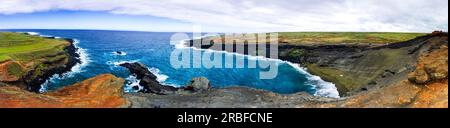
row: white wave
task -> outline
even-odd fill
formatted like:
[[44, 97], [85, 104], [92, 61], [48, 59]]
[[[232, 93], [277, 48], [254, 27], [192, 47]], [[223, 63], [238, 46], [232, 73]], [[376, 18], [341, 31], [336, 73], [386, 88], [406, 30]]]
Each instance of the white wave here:
[[55, 38], [54, 36], [46, 35], [38, 35], [41, 37], [50, 38], [54, 37]]
[[120, 65], [121, 64], [128, 63], [132, 63], [139, 62], [139, 60], [133, 60], [129, 61], [120, 61], [116, 62], [108, 61], [105, 63], [109, 65], [114, 65], [116, 67]]
[[[149, 70], [149, 71], [157, 77], [157, 79], [155, 79], [163, 85], [171, 86], [176, 87], [180, 87], [180, 85], [173, 84], [169, 83], [165, 83], [165, 82], [169, 77], [168, 75], [162, 74], [160, 70], [158, 68], [152, 67], [147, 69]], [[110, 65], [115, 65], [113, 66], [117, 67], [121, 64], [128, 63], [132, 63], [139, 62], [139, 60], [133, 60], [129, 61], [122, 61], [114, 62], [108, 61], [107, 64]]]
[[335, 98], [340, 98], [339, 93], [336, 88], [335, 84], [331, 83], [332, 82], [327, 82], [323, 80], [318, 76], [313, 75], [306, 71], [306, 69], [302, 67], [301, 68], [299, 64], [297, 64], [285, 61], [285, 63], [289, 64], [290, 66], [294, 68], [298, 71], [308, 76], [307, 79], [308, 79], [310, 84], [315, 87], [316, 91], [314, 95], [317, 96]]
[[315, 96], [325, 97], [336, 98], [340, 98], [339, 93], [336, 88], [335, 84], [331, 83], [332, 82], [327, 82], [323, 80], [318, 76], [313, 75], [306, 71], [306, 69], [297, 64], [291, 62], [278, 59], [269, 58], [262, 56], [256, 56], [248, 55], [237, 53], [233, 53], [226, 51], [220, 51], [209, 49], [201, 49], [199, 48], [186, 46], [186, 40], [182, 41], [178, 42], [180, 43], [175, 44], [175, 48], [182, 49], [190, 48], [194, 50], [198, 50], [207, 52], [211, 52], [222, 53], [231, 55], [247, 57], [250, 60], [259, 61], [263, 60], [264, 61], [268, 61], [277, 62], [277, 64], [284, 63], [289, 65], [295, 69], [299, 72], [306, 75], [312, 86], [316, 89]]
[[[137, 76], [131, 75], [127, 78], [126, 77], [127, 82], [124, 87], [124, 91], [128, 93], [131, 92], [138, 92], [138, 91], [143, 89], [143, 87], [139, 85], [140, 81], [140, 80], [135, 77]], [[133, 89], [134, 85], [135, 86], [139, 87], [139, 89], [137, 90]]]
[[89, 62], [91, 61], [87, 52], [85, 49], [78, 47], [79, 41], [80, 40], [74, 39], [73, 45], [78, 49], [75, 51], [79, 56], [77, 59], [81, 60], [79, 61], [81, 62], [72, 67], [70, 71], [62, 74], [60, 75], [56, 74], [54, 75], [41, 85], [41, 89], [39, 90], [41, 93], [46, 92], [49, 86], [57, 80], [60, 80], [72, 77], [76, 74], [83, 72], [84, 72], [83, 68], [88, 65]]
[[23, 32], [29, 35], [33, 35], [34, 36], [39, 35], [39, 33], [35, 32]]
[[83, 67], [85, 67], [90, 61], [91, 63], [91, 61], [87, 52], [86, 49], [81, 48], [78, 46], [79, 42], [79, 40], [75, 39], [73, 44], [74, 44], [75, 47], [79, 49], [77, 49], [76, 53], [80, 55], [81, 56], [77, 59], [80, 59], [81, 63], [76, 65], [72, 68], [71, 72], [68, 72], [72, 74], [76, 73], [83, 72]]
[[148, 69], [148, 70], [157, 77], [157, 81], [161, 83], [162, 83], [168, 79], [169, 77], [169, 76], [162, 74], [158, 68], [152, 68], [154, 67]]
[[174, 45], [176, 49], [182, 49], [191, 48], [187, 46], [186, 45], [186, 44], [188, 40], [183, 40], [179, 42]]

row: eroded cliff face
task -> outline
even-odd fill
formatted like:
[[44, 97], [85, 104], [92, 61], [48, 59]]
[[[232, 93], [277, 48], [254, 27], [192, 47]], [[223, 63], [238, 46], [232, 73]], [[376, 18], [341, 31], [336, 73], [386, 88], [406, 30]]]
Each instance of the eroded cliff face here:
[[123, 91], [124, 79], [116, 77], [110, 74], [104, 74], [78, 83], [73, 85], [67, 86], [63, 88], [56, 91], [43, 94], [39, 94], [30, 92], [19, 88], [15, 86], [0, 85], [0, 108], [29, 108], [27, 107], [36, 108], [112, 108], [116, 107], [127, 106], [127, 102], [122, 96]]
[[53, 37], [43, 37], [30, 35], [22, 33], [0, 33], [2, 43], [0, 48], [5, 51], [0, 52], [0, 63], [0, 82], [2, 82], [35, 92], [39, 92], [43, 83], [52, 76], [56, 74], [61, 74], [70, 71], [72, 67], [79, 63], [81, 63], [79, 59], [79, 55], [76, 53], [77, 49], [74, 45], [74, 40], [70, 39], [57, 39]]
[[321, 76], [325, 80], [335, 83], [339, 91], [342, 96], [350, 96], [362, 91], [365, 91], [397, 83], [407, 78], [408, 73], [414, 71], [419, 58], [425, 52], [434, 50], [434, 47], [438, 47], [448, 45], [448, 41], [447, 36], [441, 36], [427, 35], [411, 40], [382, 46], [368, 47], [349, 47], [351, 46], [335, 48], [332, 47], [328, 48], [322, 46], [317, 46], [316, 48], [308, 49], [299, 49], [301, 50], [305, 50], [305, 54], [300, 58], [299, 63], [306, 67], [309, 72], [315, 75]]
[[428, 40], [416, 47], [418, 58], [414, 65], [415, 67], [412, 72], [406, 75], [401, 73], [402, 77], [398, 77], [400, 81], [394, 81], [387, 85], [374, 88], [370, 90], [361, 92], [349, 97], [342, 101], [328, 103], [319, 105], [317, 106], [336, 107], [395, 107], [428, 108], [448, 108], [448, 36], [445, 32], [440, 34], [434, 33], [435, 35], [432, 34]]
[[[386, 54], [397, 54], [406, 58], [401, 58], [392, 66], [385, 70], [384, 61], [376, 62], [372, 65], [366, 65], [365, 69], [360, 71], [377, 71], [381, 69], [382, 73], [373, 72], [375, 81], [370, 88], [362, 89], [358, 89], [351, 94], [343, 98], [338, 99], [319, 97], [315, 97], [306, 93], [301, 92], [294, 94], [279, 94], [267, 91], [243, 87], [213, 88], [209, 89], [209, 82], [200, 82], [194, 86], [180, 89], [176, 93], [165, 95], [138, 93], [134, 93], [122, 94], [123, 90], [124, 80], [109, 74], [101, 75], [70, 86], [51, 92], [43, 94], [37, 94], [0, 82], [0, 107], [34, 107], [58, 107], [84, 107], [88, 108], [97, 107], [105, 108], [114, 107], [126, 107], [147, 108], [160, 107], [169, 108], [192, 107], [197, 108], [214, 107], [237, 107], [260, 108], [268, 107], [293, 108], [327, 108], [331, 107], [346, 108], [448, 108], [448, 36], [446, 33], [436, 34], [437, 33], [402, 43], [372, 48], [361, 51], [355, 51], [356, 56], [345, 56], [341, 58], [330, 59], [326, 61], [322, 60], [318, 64], [322, 63], [326, 65], [318, 66], [320, 71], [328, 67], [336, 66], [334, 70], [339, 69], [341, 70], [349, 67], [338, 67], [343, 64], [351, 62], [356, 62], [362, 58], [369, 59], [368, 62], [372, 57], [384, 59]], [[5, 79], [15, 80], [16, 78], [8, 76], [1, 79]], [[204, 91], [189, 91], [200, 89], [205, 87]], [[8, 68], [5, 63], [0, 69]], [[358, 70], [353, 71], [347, 70], [342, 70], [348, 72], [357, 72]], [[10, 66], [14, 62], [8, 62]], [[342, 77], [338, 73], [336, 77]], [[326, 64], [330, 61], [335, 63]], [[394, 60], [399, 58], [393, 57]], [[206, 83], [204, 87], [201, 85]], [[345, 50], [343, 52], [347, 54]]]
[[20, 64], [16, 62], [11, 61], [7, 60], [9, 61], [1, 62], [0, 65], [0, 81], [7, 82], [11, 82], [18, 81], [20, 77], [20, 73], [23, 72], [24, 69], [21, 64]]
[[[297, 43], [289, 42], [289, 40], [280, 42], [278, 46], [278, 58], [284, 60], [300, 64], [302, 67], [306, 67], [311, 74], [319, 76], [323, 79], [335, 84], [342, 97], [354, 95], [359, 92], [368, 90], [397, 83], [407, 78], [407, 74], [414, 70], [420, 54], [432, 47], [448, 44], [448, 33], [436, 32], [435, 33], [418, 37], [414, 39], [401, 42], [371, 43], [367, 42], [351, 43], [347, 42], [333, 43], [316, 42], [314, 43]], [[222, 49], [215, 45], [220, 45], [220, 43], [214, 44], [221, 41], [217, 40], [212, 40], [210, 44], [200, 45], [198, 40], [193, 40], [185, 44], [194, 47], [222, 51], [226, 47], [230, 47], [235, 49], [225, 49], [229, 52], [235, 52], [243, 54], [252, 54], [245, 50], [243, 51], [236, 50], [236, 47], [242, 47], [245, 49], [249, 47], [244, 41], [226, 42], [222, 45]], [[259, 50], [265, 50], [268, 54], [273, 50], [268, 48]]]

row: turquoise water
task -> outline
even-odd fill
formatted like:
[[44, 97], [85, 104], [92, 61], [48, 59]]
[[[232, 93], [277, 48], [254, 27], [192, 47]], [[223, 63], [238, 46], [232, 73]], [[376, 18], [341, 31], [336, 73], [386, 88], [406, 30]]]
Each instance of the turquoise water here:
[[[153, 73], [158, 76], [158, 80], [164, 84], [174, 86], [183, 86], [193, 78], [203, 76], [209, 79], [214, 87], [220, 88], [230, 86], [244, 86], [286, 94], [300, 92], [307, 92], [315, 95], [333, 97], [339, 97], [333, 84], [322, 81], [319, 77], [313, 76], [306, 72], [301, 68], [294, 64], [277, 60], [272, 60], [264, 59], [259, 61], [272, 61], [278, 64], [278, 74], [276, 78], [272, 79], [259, 79], [259, 72], [267, 69], [255, 68], [214, 68], [210, 69], [204, 68], [186, 68], [174, 69], [170, 63], [170, 55], [177, 48], [173, 45], [170, 45], [170, 38], [174, 33], [139, 32], [117, 31], [74, 30], [10, 30], [8, 31], [35, 32], [44, 35], [76, 39], [77, 41], [76, 46], [80, 48], [79, 52], [82, 56], [83, 63], [73, 68], [72, 72], [67, 73], [62, 76], [55, 76], [42, 86], [45, 87], [43, 91], [52, 90], [90, 78], [100, 74], [111, 73], [119, 77], [126, 78], [127, 82], [125, 89], [127, 91], [132, 91], [130, 88], [137, 82], [126, 69], [116, 65], [124, 62], [141, 62], [147, 65]], [[223, 56], [233, 56], [244, 57], [247, 65], [249, 61], [258, 61], [253, 57], [245, 56], [228, 53], [219, 53]], [[116, 54], [115, 51], [123, 51], [123, 54]], [[223, 61], [223, 64], [233, 63]], [[195, 50], [187, 48], [182, 50]]]

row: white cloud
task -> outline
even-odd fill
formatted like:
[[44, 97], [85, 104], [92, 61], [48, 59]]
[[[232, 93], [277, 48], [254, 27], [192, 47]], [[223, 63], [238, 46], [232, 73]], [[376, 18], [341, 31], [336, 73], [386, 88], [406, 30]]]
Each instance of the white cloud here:
[[439, 29], [448, 31], [448, 0], [323, 0], [319, 1], [315, 0], [251, 0], [244, 1], [236, 0], [198, 0], [194, 1], [178, 0], [67, 0], [0, 0], [0, 14], [11, 15], [11, 14], [41, 12], [53, 10], [71, 10], [94, 11], [103, 11], [115, 14], [136, 15], [145, 15], [168, 18], [208, 26], [235, 28], [241, 31], [402, 31], [411, 32], [415, 31], [428, 32]]

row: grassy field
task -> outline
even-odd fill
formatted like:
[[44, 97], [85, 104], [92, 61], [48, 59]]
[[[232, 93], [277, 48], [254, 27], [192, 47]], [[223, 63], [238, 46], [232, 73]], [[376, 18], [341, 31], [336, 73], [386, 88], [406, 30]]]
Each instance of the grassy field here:
[[[382, 44], [399, 42], [408, 40], [413, 39], [418, 36], [426, 35], [426, 33], [399, 33], [377, 32], [279, 32], [279, 43], [286, 43], [295, 45], [316, 44], [335, 44], [339, 43], [339, 44], [343, 43], [348, 44], [369, 44], [367, 43], [376, 44]], [[258, 42], [253, 39], [249, 38], [232, 38], [237, 42], [241, 42], [248, 41], [249, 43], [254, 42]], [[207, 39], [211, 39], [215, 42], [219, 41], [218, 37], [205, 38]], [[231, 43], [230, 41], [225, 43]], [[223, 36], [221, 36], [223, 41]]]
[[311, 43], [331, 43], [329, 44], [338, 43], [372, 43], [377, 44], [392, 43], [410, 40], [416, 37], [425, 35], [425, 33], [387, 33], [365, 32], [287, 32], [285, 33], [279, 33], [280, 39], [282, 42], [286, 42], [294, 44]]
[[0, 62], [11, 59], [22, 61], [28, 61], [39, 58], [43, 56], [56, 53], [62, 51], [64, 47], [68, 45], [68, 42], [63, 40], [47, 39], [42, 37], [26, 35], [27, 34], [1, 32], [0, 35]]

